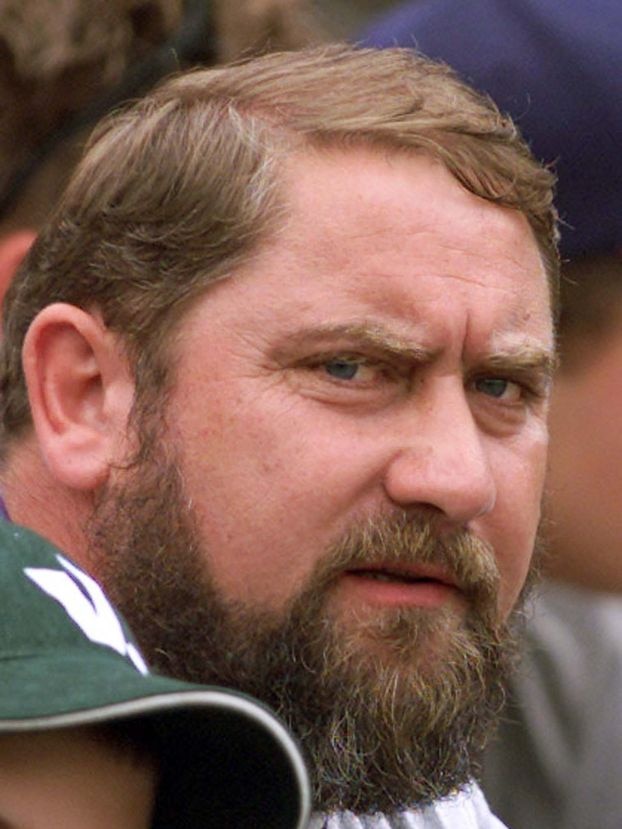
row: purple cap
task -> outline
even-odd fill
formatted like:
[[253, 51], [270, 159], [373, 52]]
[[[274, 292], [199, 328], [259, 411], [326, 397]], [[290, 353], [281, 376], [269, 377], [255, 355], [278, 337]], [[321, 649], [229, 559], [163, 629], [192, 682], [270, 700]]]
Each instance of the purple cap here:
[[563, 257], [622, 251], [622, 0], [417, 0], [404, 4], [376, 22], [363, 35], [363, 44], [380, 47], [397, 46], [416, 47], [420, 52], [452, 65], [469, 84], [491, 95], [501, 109], [513, 117], [539, 160], [553, 163], [558, 179], [556, 204], [563, 221], [561, 247]]

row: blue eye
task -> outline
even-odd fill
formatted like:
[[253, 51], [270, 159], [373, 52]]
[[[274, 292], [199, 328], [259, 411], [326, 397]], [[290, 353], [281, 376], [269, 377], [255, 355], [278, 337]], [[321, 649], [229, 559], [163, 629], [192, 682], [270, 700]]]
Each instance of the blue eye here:
[[475, 388], [482, 393], [495, 398], [502, 398], [507, 391], [510, 384], [509, 381], [502, 378], [481, 378], [475, 381]]
[[335, 359], [325, 363], [325, 370], [331, 376], [341, 380], [351, 380], [356, 376], [360, 368], [360, 364], [356, 362], [343, 359]]

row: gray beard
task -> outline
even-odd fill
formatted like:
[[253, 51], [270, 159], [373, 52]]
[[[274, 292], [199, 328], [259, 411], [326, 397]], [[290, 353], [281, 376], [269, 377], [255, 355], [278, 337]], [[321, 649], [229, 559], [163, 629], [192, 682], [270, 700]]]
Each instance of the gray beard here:
[[[159, 672], [189, 681], [233, 687], [261, 699], [276, 711], [300, 741], [309, 761], [316, 808], [325, 812], [348, 809], [360, 814], [420, 807], [453, 793], [478, 774], [482, 751], [503, 703], [506, 680], [515, 660], [518, 611], [506, 625], [498, 621], [496, 607], [498, 576], [491, 549], [465, 532], [441, 541], [430, 519], [395, 514], [357, 527], [325, 554], [305, 589], [291, 600], [285, 612], [275, 613], [226, 600], [209, 575], [209, 555], [184, 496], [178, 465], [164, 457], [162, 448], [146, 454], [127, 471], [124, 487], [103, 492], [88, 528], [93, 568], [130, 625], [151, 666]], [[465, 617], [450, 609], [389, 608], [362, 619], [342, 619], [330, 613], [328, 599], [338, 574], [349, 566], [380, 560], [384, 562], [439, 562], [452, 571], [469, 603]]]

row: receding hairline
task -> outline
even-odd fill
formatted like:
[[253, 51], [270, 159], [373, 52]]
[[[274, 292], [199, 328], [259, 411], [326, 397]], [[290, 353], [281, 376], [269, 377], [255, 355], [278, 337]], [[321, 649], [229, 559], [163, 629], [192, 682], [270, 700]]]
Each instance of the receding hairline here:
[[[424, 155], [439, 162], [467, 191], [505, 207], [514, 207], [525, 216], [534, 234], [555, 299], [558, 262], [554, 250], [556, 238], [554, 227], [536, 227], [546, 211], [541, 207], [539, 212], [524, 201], [513, 205], [504, 202], [515, 186], [524, 186], [516, 172], [503, 195], [474, 191], [472, 171], [467, 169], [474, 159], [463, 159], [462, 167], [453, 154], [460, 142], [481, 139], [490, 152], [488, 185], [480, 183], [480, 190], [484, 191], [503, 165], [497, 152], [509, 152], [517, 163], [526, 148], [512, 119], [500, 111], [491, 99], [470, 87], [444, 62], [431, 59], [413, 49], [397, 48], [378, 50], [336, 43], [297, 52], [267, 54], [258, 59], [251, 57], [223, 67], [187, 72], [162, 84], [151, 97], [154, 105], [161, 106], [166, 101], [189, 107], [218, 101], [220, 86], [230, 85], [236, 92], [220, 101], [236, 111], [241, 118], [254, 119], [274, 136], [279, 135], [287, 152], [347, 149], [354, 146], [376, 148], [388, 154]], [[319, 89], [322, 102], [318, 108], [299, 80], [284, 94], [276, 81], [295, 69], [304, 81], [308, 77], [318, 84], [315, 72], [318, 67], [331, 78], [331, 91], [325, 94], [325, 86]], [[534, 180], [539, 176], [541, 189], [552, 186], [553, 177], [549, 169], [538, 163], [528, 151], [522, 159]], [[379, 105], [373, 108], [365, 96], [360, 96], [351, 81], [357, 67], [370, 67], [362, 79]], [[202, 93], [201, 84], [209, 76], [207, 94]], [[339, 107], [327, 106], [333, 98], [338, 99]], [[468, 117], [462, 115], [462, 107], [471, 107]], [[258, 79], [253, 69], [260, 64], [262, 70]], [[381, 103], [388, 98], [391, 102], [387, 107]], [[404, 73], [395, 71], [401, 64]]]
[[3, 422], [5, 435], [15, 435], [31, 421], [21, 359], [21, 342], [37, 311], [54, 300], [100, 310], [108, 328], [122, 334], [139, 388], [163, 388], [167, 374], [163, 351], [165, 339], [190, 302], [211, 283], [232, 273], [255, 255], [284, 219], [283, 159], [301, 146], [375, 146], [391, 153], [423, 152], [439, 161], [463, 188], [493, 204], [518, 210], [526, 218], [536, 237], [554, 298], [556, 287], [555, 213], [552, 204], [552, 175], [532, 156], [511, 120], [502, 115], [493, 103], [463, 83], [450, 68], [407, 49], [377, 50], [337, 45], [295, 52], [273, 53], [222, 68], [197, 70], [168, 80], [139, 101], [105, 119], [96, 130], [53, 218], [43, 229], [5, 303], [5, 349], [2, 358]]

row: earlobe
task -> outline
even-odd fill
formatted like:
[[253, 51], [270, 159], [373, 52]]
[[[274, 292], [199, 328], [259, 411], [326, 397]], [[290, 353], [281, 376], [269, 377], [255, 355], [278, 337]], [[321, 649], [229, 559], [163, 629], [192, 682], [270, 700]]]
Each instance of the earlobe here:
[[125, 444], [126, 426], [132, 402], [133, 388], [126, 361], [119, 348], [116, 338], [108, 331], [99, 317], [69, 304], [57, 303], [44, 308], [32, 322], [24, 342], [23, 361], [33, 421], [41, 450], [47, 464], [55, 478], [70, 488], [86, 491], [96, 489], [106, 481], [112, 464]]

